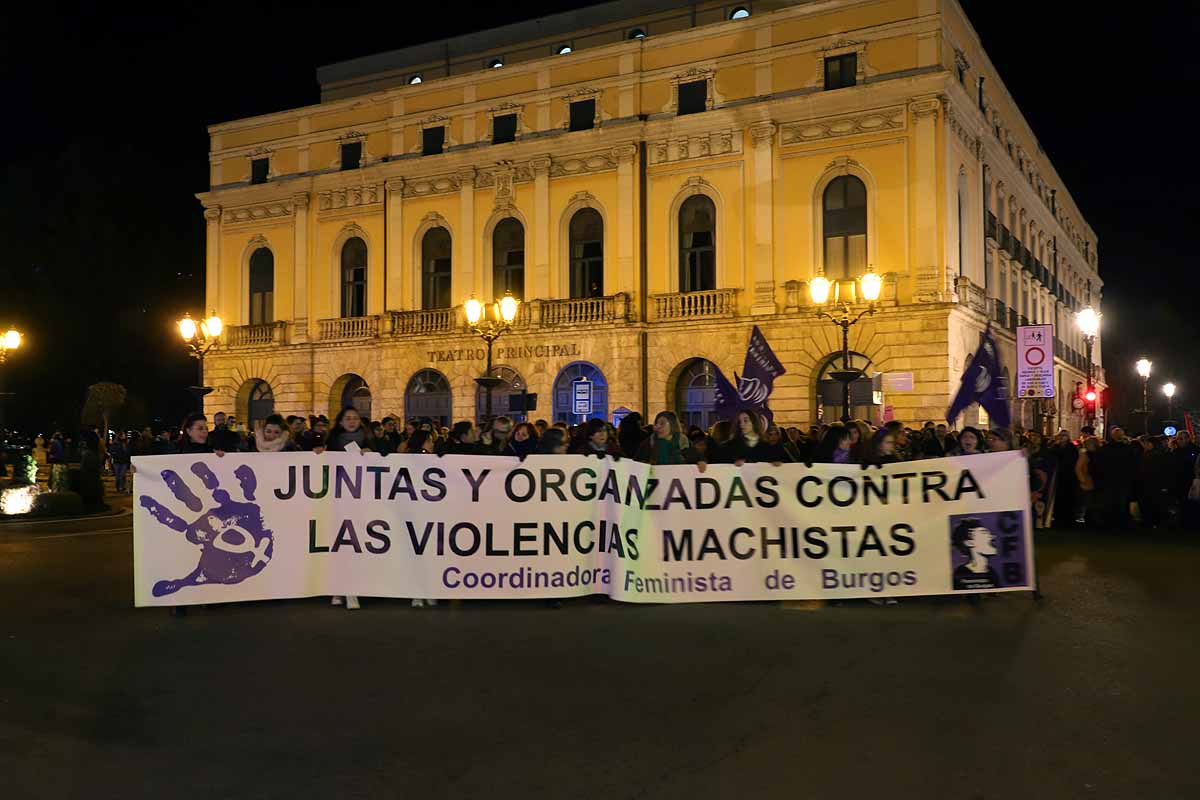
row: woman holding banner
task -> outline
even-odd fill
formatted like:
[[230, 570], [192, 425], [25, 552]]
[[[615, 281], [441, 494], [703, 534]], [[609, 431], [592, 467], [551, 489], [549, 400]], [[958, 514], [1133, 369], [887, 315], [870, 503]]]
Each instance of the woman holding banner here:
[[636, 460], [645, 463], [661, 465], [685, 464], [680, 445], [680, 428], [677, 416], [673, 412], [664, 411], [656, 415], [653, 430], [653, 436], [641, 443], [636, 453]]
[[844, 464], [855, 463], [851, 450], [851, 433], [845, 426], [838, 424], [830, 426], [815, 449], [813, 459], [815, 463], [835, 463]]
[[[326, 449], [332, 452], [344, 452], [355, 449], [361, 452], [373, 451], [376, 445], [369, 429], [356, 408], [349, 406], [342, 409], [335, 419], [335, 424], [329, 435]], [[358, 609], [360, 605], [358, 597], [353, 595], [331, 597], [331, 604], [337, 606], [344, 605], [349, 609]]]
[[760, 416], [752, 411], [743, 410], [738, 412], [735, 419], [736, 429], [731, 439], [718, 450], [718, 461], [725, 463], [731, 463], [739, 466], [747, 462], [752, 463], [767, 462], [777, 465], [791, 460], [778, 442], [771, 444], [765, 439]]

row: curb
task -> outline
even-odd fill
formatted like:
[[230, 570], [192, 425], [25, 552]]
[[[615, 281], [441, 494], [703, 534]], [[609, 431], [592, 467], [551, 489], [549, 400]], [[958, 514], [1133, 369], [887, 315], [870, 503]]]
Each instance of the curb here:
[[82, 515], [68, 516], [44, 517], [25, 516], [19, 517], [0, 517], [0, 531], [7, 525], [35, 525], [82, 521], [111, 519], [124, 516], [132, 516], [131, 509], [118, 509]]

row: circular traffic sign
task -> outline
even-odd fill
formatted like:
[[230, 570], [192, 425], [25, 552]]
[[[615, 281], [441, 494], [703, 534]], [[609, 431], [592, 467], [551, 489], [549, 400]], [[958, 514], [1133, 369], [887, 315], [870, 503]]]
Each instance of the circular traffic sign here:
[[1032, 366], [1039, 366], [1044, 362], [1046, 355], [1044, 350], [1040, 347], [1032, 346], [1025, 349], [1025, 359], [1028, 364]]

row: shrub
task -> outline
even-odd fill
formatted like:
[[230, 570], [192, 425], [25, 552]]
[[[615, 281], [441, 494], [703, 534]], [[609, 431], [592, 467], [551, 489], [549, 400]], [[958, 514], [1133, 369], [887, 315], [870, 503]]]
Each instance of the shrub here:
[[41, 515], [71, 515], [82, 514], [84, 510], [83, 498], [76, 492], [53, 492], [39, 494], [34, 501], [34, 513]]

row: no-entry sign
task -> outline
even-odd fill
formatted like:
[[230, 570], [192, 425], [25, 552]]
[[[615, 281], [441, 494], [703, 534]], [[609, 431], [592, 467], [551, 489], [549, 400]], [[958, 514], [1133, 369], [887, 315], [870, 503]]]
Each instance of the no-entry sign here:
[[1042, 325], [1020, 326], [1017, 329], [1017, 352], [1018, 368], [1017, 372], [1018, 396], [1030, 398], [1051, 398], [1055, 397], [1054, 374], [1054, 331], [1052, 323]]

